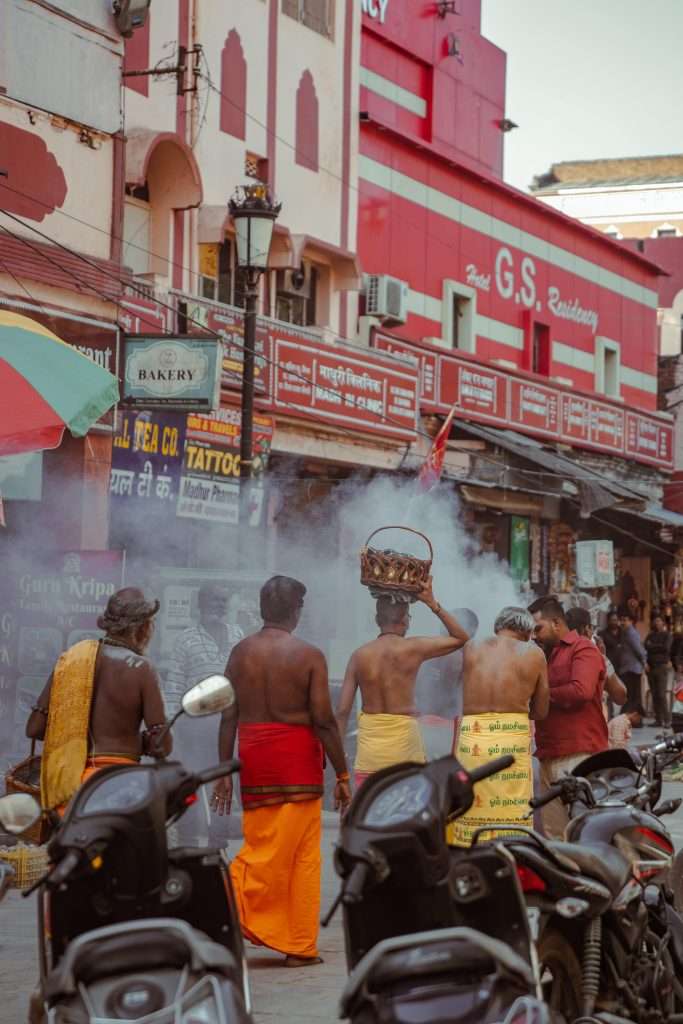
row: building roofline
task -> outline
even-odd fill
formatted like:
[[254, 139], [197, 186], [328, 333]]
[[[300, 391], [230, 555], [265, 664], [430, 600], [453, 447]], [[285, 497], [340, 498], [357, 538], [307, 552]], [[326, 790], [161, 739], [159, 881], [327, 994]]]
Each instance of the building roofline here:
[[588, 225], [571, 217], [540, 201], [534, 196], [523, 191], [480, 169], [476, 169], [451, 155], [446, 154], [431, 144], [396, 129], [366, 112], [365, 117], [361, 124], [371, 125], [381, 132], [392, 136], [410, 147], [425, 152], [451, 167], [456, 167], [471, 178], [478, 179], [494, 187], [546, 216], [571, 228], [585, 232], [595, 240], [624, 256], [641, 266], [660, 276], [670, 276], [669, 272], [656, 263]]

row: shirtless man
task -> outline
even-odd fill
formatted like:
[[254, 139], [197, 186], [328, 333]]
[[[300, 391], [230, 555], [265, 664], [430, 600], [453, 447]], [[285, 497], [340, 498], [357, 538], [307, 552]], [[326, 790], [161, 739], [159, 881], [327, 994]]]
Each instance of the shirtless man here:
[[379, 637], [353, 652], [347, 667], [337, 709], [337, 719], [342, 737], [345, 733], [357, 690], [361, 690], [362, 706], [358, 721], [358, 742], [355, 767], [355, 782], [360, 785], [371, 773], [404, 761], [426, 761], [416, 716], [415, 687], [418, 669], [425, 661], [452, 653], [465, 645], [469, 636], [454, 616], [441, 607], [433, 596], [431, 576], [419, 595], [419, 599], [435, 614], [447, 631], [447, 636], [425, 637], [406, 637], [410, 621], [409, 604], [393, 602], [388, 596], [377, 599], [376, 622], [380, 629]]
[[[154, 631], [154, 618], [160, 603], [146, 601], [142, 592], [135, 588], [125, 588], [112, 595], [97, 625], [106, 632], [102, 641], [88, 640], [75, 645], [60, 657], [27, 722], [26, 733], [29, 738], [44, 740], [42, 794], [44, 809], [61, 807], [71, 798], [82, 781], [106, 765], [137, 762], [143, 753], [168, 754], [173, 746], [168, 734], [157, 752], [153, 739], [163, 726], [165, 718], [158, 674], [145, 655]], [[70, 752], [66, 772], [69, 782], [64, 789], [63, 755], [65, 750]], [[54, 781], [50, 768], [54, 756], [59, 782]], [[140, 733], [142, 722], [147, 726], [147, 733]]]
[[542, 719], [548, 714], [549, 696], [546, 661], [542, 651], [530, 641], [535, 626], [531, 616], [524, 608], [506, 607], [499, 614], [494, 625], [494, 636], [465, 647], [463, 672], [464, 686], [463, 718], [453, 753], [469, 771], [499, 756], [510, 752], [516, 758], [512, 769], [477, 784], [474, 803], [468, 812], [449, 827], [448, 838], [453, 845], [469, 845], [474, 831], [487, 824], [499, 824], [507, 827], [525, 824], [533, 789], [530, 719]]
[[[298, 624], [307, 588], [290, 577], [274, 576], [263, 586], [259, 597], [263, 629], [238, 643], [231, 653], [226, 670], [236, 692], [236, 704], [222, 715], [219, 737], [219, 757], [222, 761], [232, 757], [236, 735], [239, 730], [244, 845], [230, 867], [243, 929], [249, 940], [284, 953], [287, 967], [299, 967], [321, 962], [317, 950], [320, 898], [321, 855], [320, 850], [324, 750], [336, 773], [335, 806], [345, 809], [350, 801], [349, 775], [339, 731], [331, 708], [326, 661], [321, 651], [292, 635]], [[217, 783], [213, 801], [219, 813], [229, 812], [232, 789], [228, 778]]]

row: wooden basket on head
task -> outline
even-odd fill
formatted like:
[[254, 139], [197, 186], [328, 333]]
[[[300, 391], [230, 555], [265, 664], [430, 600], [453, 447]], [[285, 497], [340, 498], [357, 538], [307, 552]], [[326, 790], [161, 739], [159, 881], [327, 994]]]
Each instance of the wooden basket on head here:
[[[5, 776], [5, 788], [7, 794], [16, 793], [24, 793], [34, 797], [40, 805], [41, 799], [40, 781], [41, 765], [41, 757], [35, 753], [35, 741], [32, 742], [29, 756], [17, 764], [9, 768]], [[49, 825], [44, 814], [39, 820], [21, 835], [21, 840], [28, 843], [41, 844], [46, 841], [49, 830]]]
[[[369, 588], [373, 597], [392, 594], [396, 599], [409, 602], [416, 600], [418, 594], [427, 582], [430, 575], [433, 558], [433, 548], [428, 538], [422, 532], [403, 526], [388, 526], [376, 529], [368, 538], [360, 553], [361, 575], [361, 584]], [[418, 535], [425, 541], [429, 549], [429, 559], [420, 559], [415, 556], [390, 549], [377, 549], [369, 546], [372, 539], [379, 531], [399, 529]]]

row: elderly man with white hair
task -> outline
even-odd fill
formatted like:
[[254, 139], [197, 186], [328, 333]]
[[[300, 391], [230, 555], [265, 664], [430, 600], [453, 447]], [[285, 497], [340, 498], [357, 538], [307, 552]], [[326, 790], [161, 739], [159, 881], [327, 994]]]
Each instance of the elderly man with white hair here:
[[512, 767], [478, 784], [474, 803], [469, 812], [449, 827], [449, 843], [468, 847], [475, 829], [491, 826], [486, 838], [496, 837], [496, 827], [508, 829], [518, 825], [526, 825], [533, 788], [531, 719], [542, 719], [548, 714], [549, 698], [546, 660], [541, 650], [531, 640], [535, 623], [525, 608], [507, 607], [499, 613], [494, 626], [494, 636], [468, 643], [464, 649], [463, 679], [464, 693], [463, 717], [454, 747], [454, 754], [468, 771], [504, 754], [512, 754], [516, 760]]

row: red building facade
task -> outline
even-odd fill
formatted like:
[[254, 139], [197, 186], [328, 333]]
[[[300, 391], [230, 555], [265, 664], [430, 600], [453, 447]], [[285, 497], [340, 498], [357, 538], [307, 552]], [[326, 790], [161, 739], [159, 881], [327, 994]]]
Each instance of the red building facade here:
[[363, 4], [359, 192], [359, 252], [364, 272], [394, 277], [407, 284], [406, 321], [391, 328], [391, 337], [374, 332], [377, 347], [400, 348], [401, 339], [423, 363], [422, 398], [425, 411], [443, 411], [456, 402], [463, 416], [668, 468], [672, 461], [670, 420], [657, 414], [657, 264], [502, 183], [505, 100], [505, 54], [482, 36], [479, 0], [460, 0], [460, 14], [449, 13], [447, 6], [388, 3]]

